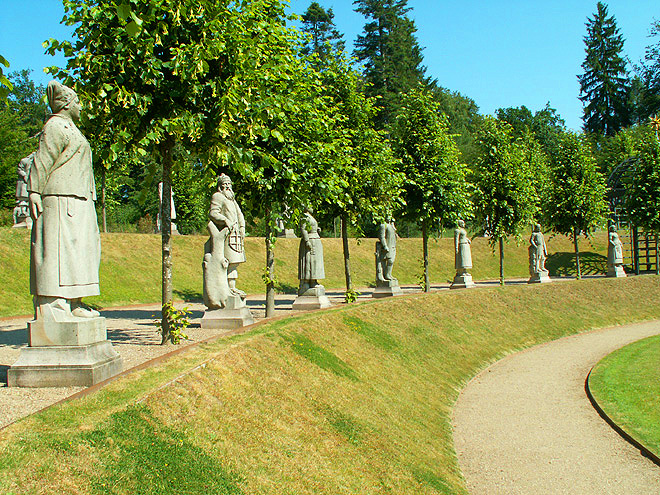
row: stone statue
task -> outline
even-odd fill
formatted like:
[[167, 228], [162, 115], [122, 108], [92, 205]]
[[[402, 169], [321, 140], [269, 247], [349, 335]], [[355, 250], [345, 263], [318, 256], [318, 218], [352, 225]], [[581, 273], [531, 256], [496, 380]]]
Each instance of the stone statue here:
[[397, 233], [393, 217], [385, 223], [381, 223], [379, 227], [378, 239], [375, 245], [376, 277], [376, 288], [371, 296], [375, 298], [399, 295], [403, 293], [400, 287], [397, 279], [392, 276], [392, 271], [396, 256]]
[[471, 245], [471, 241], [465, 228], [465, 224], [463, 220], [458, 220], [456, 228], [454, 232], [455, 258], [455, 264], [456, 274], [450, 288], [454, 289], [459, 288], [471, 288], [476, 287], [468, 270], [472, 268]]
[[[161, 221], [162, 213], [163, 182], [159, 182], [158, 186], [159, 198], [159, 210], [157, 215], [156, 228], [156, 232], [160, 233], [162, 229]], [[173, 193], [170, 197], [171, 201], [171, 208], [170, 212], [171, 224], [171, 232], [174, 236], [179, 234], [177, 226], [174, 220], [176, 220], [176, 211], [175, 207]]]
[[53, 80], [47, 87], [48, 102], [53, 113], [44, 126], [37, 151], [32, 162], [27, 184], [30, 210], [34, 225], [32, 230], [30, 288], [35, 300], [35, 319], [50, 319], [59, 320], [71, 317], [98, 317], [99, 313], [82, 305], [81, 297], [99, 295], [100, 238], [95, 207], [96, 193], [90, 144], [73, 122], [79, 119], [81, 109], [76, 92]]
[[236, 288], [238, 266], [246, 261], [244, 245], [245, 231], [245, 219], [234, 195], [231, 179], [223, 173], [217, 180], [218, 189], [212, 196], [209, 215], [208, 229], [210, 236], [204, 247], [203, 272], [203, 297], [207, 310], [201, 324], [203, 328], [235, 328], [253, 323], [253, 318], [246, 304], [246, 293]]
[[299, 248], [299, 259], [298, 272], [299, 284], [298, 297], [293, 305], [293, 310], [304, 309], [316, 309], [330, 306], [330, 302], [325, 294], [324, 286], [317, 281], [325, 278], [323, 251], [323, 247], [320, 236], [321, 231], [316, 220], [313, 216], [313, 210], [310, 206], [306, 210], [300, 223], [301, 237]]
[[31, 228], [32, 224], [32, 219], [29, 212], [29, 195], [27, 187], [28, 179], [30, 173], [30, 169], [36, 152], [34, 152], [22, 159], [21, 159], [17, 167], [17, 172], [18, 176], [16, 188], [16, 205], [13, 211], [14, 228]]
[[608, 268], [607, 277], [625, 277], [627, 276], [623, 267], [623, 246], [618, 234], [617, 233], [614, 225], [610, 225], [608, 237]]
[[545, 261], [547, 257], [547, 248], [541, 228], [540, 224], [535, 224], [530, 239], [530, 245], [528, 249], [529, 253], [529, 266], [530, 278], [527, 283], [541, 283], [550, 282], [548, 271], [545, 267]]
[[8, 384], [20, 386], [89, 386], [121, 371], [121, 359], [107, 339], [105, 320], [98, 312], [84, 305], [81, 298], [99, 294], [100, 238], [95, 207], [96, 192], [90, 145], [74, 122], [80, 118], [81, 106], [75, 91], [55, 81], [51, 81], [47, 87], [47, 97], [52, 113], [44, 125], [27, 179], [30, 212], [33, 222], [31, 237], [30, 288], [34, 300], [35, 320], [28, 322], [29, 347], [22, 349], [18, 360], [8, 371]]

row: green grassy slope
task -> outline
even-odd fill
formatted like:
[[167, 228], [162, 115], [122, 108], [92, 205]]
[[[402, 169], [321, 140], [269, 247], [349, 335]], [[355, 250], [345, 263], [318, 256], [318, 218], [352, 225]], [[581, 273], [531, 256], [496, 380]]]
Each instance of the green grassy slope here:
[[660, 376], [660, 335], [636, 342], [614, 352], [599, 362], [590, 375], [589, 386], [592, 394], [600, 406], [611, 419], [626, 432], [656, 455], [660, 457], [660, 396], [658, 392], [658, 383]]
[[[160, 301], [160, 237], [155, 234], [102, 234], [101, 295], [86, 301], [102, 307], [141, 303]], [[33, 309], [29, 293], [29, 231], [0, 227], [0, 317], [29, 314]], [[187, 300], [201, 299], [202, 281], [201, 261], [205, 236], [178, 236], [173, 238], [174, 273], [173, 280], [176, 298]], [[261, 293], [264, 289], [261, 275], [265, 260], [264, 238], [247, 238], [246, 242], [247, 262], [239, 270], [239, 287], [249, 293]], [[422, 250], [421, 239], [399, 239], [394, 274], [402, 284], [417, 284], [422, 273], [421, 262]], [[297, 286], [297, 259], [299, 239], [279, 239], [276, 243], [276, 276], [281, 291], [294, 291]], [[374, 239], [352, 240], [350, 246], [352, 270], [355, 287], [367, 287], [375, 281], [374, 254]], [[449, 283], [453, 277], [453, 237], [430, 241], [430, 277], [432, 284]], [[550, 254], [547, 266], [552, 275], [569, 275], [574, 273], [572, 243], [564, 236], [557, 236], [547, 241]], [[488, 245], [487, 239], [475, 238], [473, 242], [474, 280], [494, 279], [499, 277], [498, 257]], [[323, 239], [327, 280], [323, 284], [328, 288], [340, 288], [344, 286], [342, 247], [340, 239]], [[606, 237], [600, 233], [592, 241], [582, 242], [584, 270], [586, 274], [604, 273], [606, 260]], [[527, 245], [511, 242], [505, 245], [505, 277], [528, 277]]]
[[423, 294], [363, 303], [289, 318], [264, 324], [247, 334], [206, 345], [153, 368], [126, 376], [92, 395], [36, 414], [0, 432], [0, 493], [151, 494], [211, 493], [274, 494], [462, 494], [467, 493], [456, 462], [451, 435], [451, 408], [464, 384], [484, 367], [512, 351], [596, 327], [660, 317], [660, 279], [654, 275], [624, 279], [594, 279], [551, 284]]

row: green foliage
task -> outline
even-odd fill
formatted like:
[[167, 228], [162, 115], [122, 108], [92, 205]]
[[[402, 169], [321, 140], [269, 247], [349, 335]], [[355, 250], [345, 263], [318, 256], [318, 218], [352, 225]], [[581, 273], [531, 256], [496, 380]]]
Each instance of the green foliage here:
[[345, 301], [348, 305], [357, 301], [359, 296], [361, 293], [358, 291], [352, 288], [345, 290]]
[[17, 174], [17, 166], [20, 160], [35, 151], [38, 143], [37, 135], [41, 129], [46, 109], [45, 103], [40, 99], [45, 91], [43, 86], [37, 86], [29, 77], [30, 71], [25, 70], [18, 72], [13, 72], [9, 76], [12, 86], [5, 104], [0, 105], [0, 208], [13, 208], [15, 201]]
[[406, 14], [412, 9], [407, 6], [407, 0], [355, 0], [356, 11], [364, 15], [369, 21], [364, 25], [363, 34], [358, 35], [355, 45], [354, 55], [364, 66], [364, 77], [368, 84], [365, 88], [367, 96], [378, 96], [379, 113], [377, 120], [380, 127], [392, 124], [399, 107], [401, 95], [416, 87], [423, 81], [426, 68], [422, 66], [423, 55], [415, 35], [417, 30], [413, 21]]
[[635, 144], [635, 153], [638, 159], [634, 167], [634, 172], [624, 192], [624, 203], [628, 216], [634, 220], [636, 225], [653, 232], [660, 232], [660, 143], [655, 132], [648, 126], [644, 126], [639, 130], [645, 130]]
[[308, 337], [302, 334], [293, 332], [282, 336], [283, 340], [288, 343], [290, 347], [295, 353], [308, 360], [319, 367], [325, 370], [354, 381], [359, 380], [354, 370], [345, 362], [338, 357], [333, 353], [316, 344]]
[[405, 202], [405, 216], [421, 223], [429, 223], [439, 221], [442, 226], [459, 219], [471, 215], [470, 187], [467, 181], [467, 167], [459, 161], [459, 152], [452, 135], [448, 134], [448, 126], [440, 112], [439, 105], [426, 90], [418, 88], [411, 91], [402, 98], [402, 107], [396, 118], [393, 134], [394, 149], [401, 161], [401, 170], [405, 176], [403, 187], [403, 195]]
[[585, 137], [569, 131], [562, 134], [558, 139], [559, 148], [552, 158], [551, 167], [551, 188], [544, 211], [548, 217], [549, 224], [556, 232], [572, 236], [576, 233], [587, 235], [593, 232], [596, 227], [600, 226], [607, 207], [605, 198], [606, 188], [604, 177], [598, 170], [589, 145]]
[[172, 302], [167, 302], [162, 309], [162, 319], [155, 320], [154, 323], [162, 337], [162, 343], [169, 341], [173, 344], [179, 344], [182, 338], [188, 340], [188, 335], [184, 333], [185, 329], [190, 325], [189, 315], [192, 313], [186, 308], [178, 309], [173, 306]]
[[507, 122], [513, 128], [513, 137], [520, 138], [530, 132], [536, 141], [541, 145], [545, 153], [549, 155], [553, 154], [557, 146], [557, 139], [561, 132], [565, 131], [565, 123], [556, 110], [547, 103], [544, 108], [533, 113], [525, 106], [517, 107], [501, 108], [496, 111], [496, 115], [498, 120]]
[[650, 37], [656, 41], [647, 47], [644, 59], [639, 70], [641, 74], [641, 79], [642, 87], [640, 93], [640, 100], [636, 108], [638, 119], [642, 121], [649, 117], [660, 114], [660, 20], [655, 20], [652, 25], [650, 32]]
[[9, 93], [13, 88], [11, 81], [4, 75], [3, 68], [2, 66], [9, 68], [10, 66], [9, 62], [0, 54], [0, 101], [6, 99]]
[[498, 239], [510, 236], [518, 236], [533, 220], [539, 209], [540, 184], [544, 181], [538, 176], [542, 169], [543, 157], [542, 152], [534, 143], [534, 139], [527, 135], [524, 139], [515, 139], [513, 129], [508, 123], [499, 121], [491, 117], [486, 117], [477, 137], [480, 153], [472, 171], [472, 179], [476, 187], [474, 202], [478, 220], [486, 233], [490, 234], [490, 241], [493, 246]]
[[623, 51], [624, 41], [613, 16], [608, 17], [607, 6], [601, 2], [597, 3], [597, 12], [587, 22], [587, 34], [584, 39], [586, 56], [582, 66], [584, 73], [578, 77], [580, 84], [580, 100], [585, 104], [583, 118], [585, 131], [605, 135], [613, 135], [620, 129], [629, 124], [628, 89], [629, 84]]

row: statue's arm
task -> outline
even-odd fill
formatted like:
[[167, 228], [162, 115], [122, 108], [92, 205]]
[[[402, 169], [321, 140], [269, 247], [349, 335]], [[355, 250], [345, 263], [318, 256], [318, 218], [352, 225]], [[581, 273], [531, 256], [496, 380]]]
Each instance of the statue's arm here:
[[217, 192], [213, 194], [211, 201], [209, 213], [209, 217], [220, 229], [225, 227], [229, 227], [229, 220], [226, 216], [222, 214], [222, 197], [221, 193]]
[[31, 193], [36, 193], [41, 194], [45, 188], [49, 176], [58, 165], [58, 159], [65, 149], [67, 142], [67, 138], [59, 122], [50, 120], [46, 123], [43, 131], [40, 136], [38, 148], [30, 167], [30, 171], [28, 175], [27, 189]]
[[456, 229], [454, 233], [455, 249], [455, 253], [458, 253], [459, 251], [460, 237], [460, 233], [459, 229]]
[[386, 236], [386, 232], [387, 228], [385, 224], [381, 224], [379, 228], [379, 240], [381, 244], [381, 248], [386, 252], [389, 252], [389, 247], [387, 243]]
[[246, 225], [245, 224], [245, 220], [244, 216], [240, 207], [237, 202], [238, 220], [238, 221], [240, 232], [243, 237], [245, 236], [245, 229]]
[[309, 243], [309, 233], [308, 229], [309, 227], [308, 222], [306, 218], [303, 218], [300, 223], [301, 237], [308, 245]]

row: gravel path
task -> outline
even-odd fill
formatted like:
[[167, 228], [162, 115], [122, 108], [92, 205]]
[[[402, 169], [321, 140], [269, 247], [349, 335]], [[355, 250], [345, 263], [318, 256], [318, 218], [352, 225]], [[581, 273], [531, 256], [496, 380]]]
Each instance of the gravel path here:
[[461, 393], [453, 412], [454, 441], [460, 467], [471, 495], [524, 494], [538, 494], [623, 495], [660, 493], [660, 470], [610, 428], [592, 407], [585, 393], [585, 381], [589, 371], [597, 362], [612, 351], [636, 340], [660, 333], [660, 322], [646, 323], [605, 329], [565, 338], [504, 358], [475, 377]]

